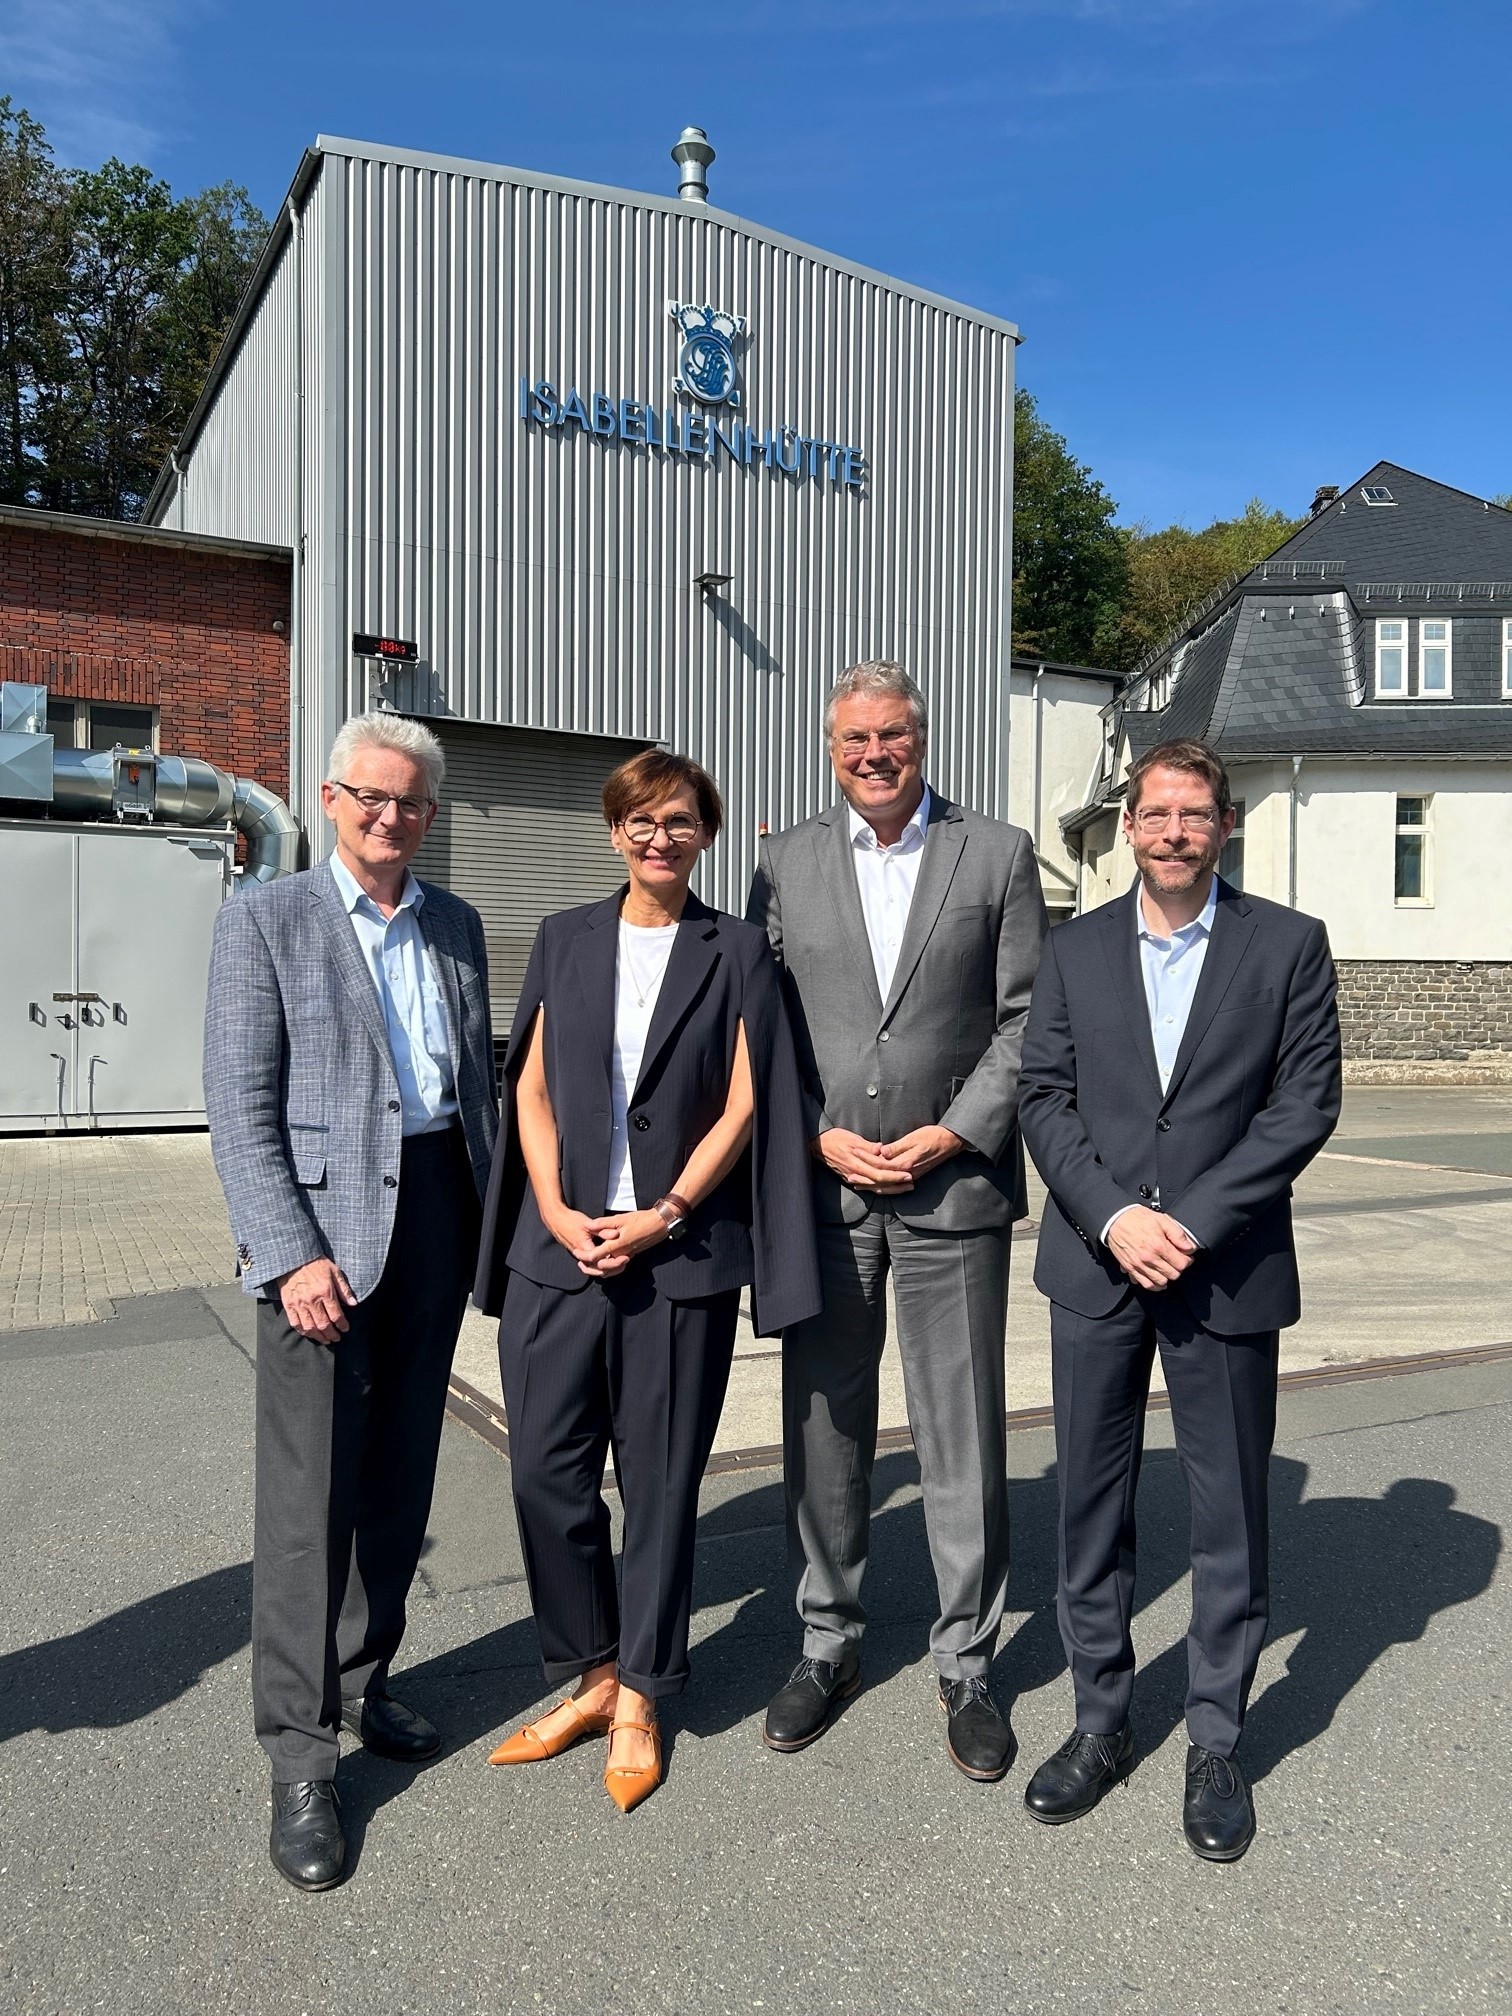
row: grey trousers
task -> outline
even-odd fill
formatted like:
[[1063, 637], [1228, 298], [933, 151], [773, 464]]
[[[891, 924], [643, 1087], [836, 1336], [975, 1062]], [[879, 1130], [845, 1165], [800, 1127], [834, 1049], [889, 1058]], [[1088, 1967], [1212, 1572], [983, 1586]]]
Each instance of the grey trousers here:
[[278, 1302], [259, 1303], [256, 1380], [256, 1501], [253, 1570], [252, 1675], [255, 1726], [277, 1782], [330, 1778], [338, 1766], [341, 1701], [381, 1692], [405, 1628], [407, 1595], [422, 1549], [430, 1509], [450, 1367], [476, 1254], [479, 1205], [460, 1129], [405, 1140], [394, 1226], [386, 1269], [375, 1293], [348, 1312], [349, 1329], [332, 1347], [294, 1331]]
[[917, 1231], [882, 1206], [857, 1225], [820, 1225], [818, 1234], [825, 1303], [822, 1314], [783, 1332], [783, 1418], [788, 1530], [806, 1656], [835, 1662], [859, 1642], [867, 1619], [860, 1593], [866, 1566], [879, 1400], [878, 1376], [886, 1329], [886, 1281], [892, 1275], [908, 1417], [920, 1463], [925, 1521], [941, 1609], [929, 1640], [938, 1673], [948, 1682], [987, 1673], [1003, 1614], [1009, 1561], [1006, 1477], [1004, 1352], [1011, 1235], [1008, 1227], [962, 1235]]

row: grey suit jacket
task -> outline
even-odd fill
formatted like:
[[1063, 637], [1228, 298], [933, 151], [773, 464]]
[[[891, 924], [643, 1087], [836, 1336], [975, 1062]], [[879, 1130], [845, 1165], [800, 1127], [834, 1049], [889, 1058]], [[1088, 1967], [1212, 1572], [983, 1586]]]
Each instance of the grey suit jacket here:
[[[762, 844], [747, 915], [765, 927], [787, 984], [811, 1136], [836, 1125], [875, 1140], [891, 1140], [925, 1124], [944, 1124], [971, 1146], [920, 1179], [915, 1189], [888, 1201], [910, 1224], [953, 1233], [1004, 1226], [1026, 1211], [1023, 1161], [1017, 1126], [1019, 1052], [1047, 920], [1031, 840], [1023, 830], [963, 809], [933, 792], [923, 856], [894, 979], [886, 1002], [880, 996], [865, 925], [844, 803]], [[815, 1159], [815, 1205], [820, 1222], [860, 1222], [877, 1200], [850, 1189]]]
[[[401, 1108], [381, 1002], [327, 863], [306, 872], [241, 890], [220, 912], [214, 933], [205, 1024], [204, 1080], [214, 1159], [225, 1193], [244, 1286], [255, 1294], [289, 1271], [324, 1255], [337, 1261], [360, 1300], [374, 1292], [382, 1276], [394, 1221], [401, 1148]], [[480, 1198], [486, 1188], [497, 1123], [484, 936], [476, 910], [445, 890], [423, 883], [426, 899], [417, 916], [446, 1000], [460, 1115]]]

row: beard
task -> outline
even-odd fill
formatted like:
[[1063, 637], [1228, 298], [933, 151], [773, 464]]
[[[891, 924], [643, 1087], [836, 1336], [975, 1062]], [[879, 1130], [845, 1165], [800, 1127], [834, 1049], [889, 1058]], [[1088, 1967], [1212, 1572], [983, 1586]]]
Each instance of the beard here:
[[1161, 851], [1159, 843], [1143, 846], [1135, 842], [1133, 848], [1136, 865], [1143, 879], [1165, 894], [1180, 894], [1190, 890], [1209, 872], [1215, 868], [1221, 849], [1216, 846], [1194, 848], [1190, 853], [1173, 854]]

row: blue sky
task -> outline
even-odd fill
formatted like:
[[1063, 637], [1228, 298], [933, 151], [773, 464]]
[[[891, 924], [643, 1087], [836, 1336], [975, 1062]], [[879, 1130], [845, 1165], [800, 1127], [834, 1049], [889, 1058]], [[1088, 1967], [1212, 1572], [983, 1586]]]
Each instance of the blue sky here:
[[1254, 496], [1296, 513], [1320, 482], [1346, 483], [1383, 455], [1483, 495], [1512, 491], [1512, 243], [1512, 8], [1503, 0], [680, 0], [682, 4], [400, 5], [394, 0], [5, 0], [0, 10], [0, 86], [42, 118], [65, 162], [92, 166], [111, 151], [147, 162], [182, 192], [225, 178], [244, 182], [266, 211], [279, 203], [303, 148], [319, 130], [501, 161], [627, 186], [671, 191], [676, 177], [666, 152], [684, 122], [705, 124], [718, 151], [710, 191], [718, 205], [1017, 321], [1021, 380], [1117, 499], [1126, 522], [1203, 524]]

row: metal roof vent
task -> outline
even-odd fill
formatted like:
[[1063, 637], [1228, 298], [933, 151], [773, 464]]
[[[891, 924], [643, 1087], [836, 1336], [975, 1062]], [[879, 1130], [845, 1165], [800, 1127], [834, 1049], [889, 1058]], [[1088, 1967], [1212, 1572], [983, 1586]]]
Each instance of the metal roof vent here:
[[704, 129], [690, 125], [683, 129], [678, 142], [671, 151], [671, 157], [680, 169], [678, 198], [688, 202], [708, 203], [708, 167], [717, 157]]

